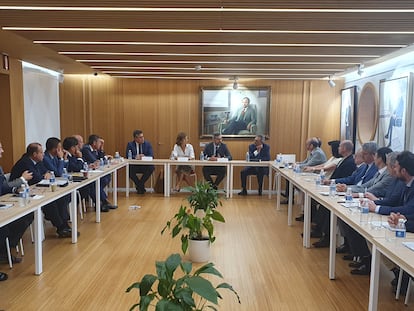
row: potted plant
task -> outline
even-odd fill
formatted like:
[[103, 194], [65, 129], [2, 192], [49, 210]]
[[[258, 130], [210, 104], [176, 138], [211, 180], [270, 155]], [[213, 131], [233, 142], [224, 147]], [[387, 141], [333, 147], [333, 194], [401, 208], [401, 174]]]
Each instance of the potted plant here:
[[[151, 274], [147, 274], [138, 282], [136, 282], [127, 288], [126, 292], [130, 292], [133, 289], [139, 289], [139, 302], [133, 305], [130, 310], [137, 308], [141, 311], [146, 311], [154, 300], [158, 300], [155, 305], [155, 310], [200, 311], [208, 309], [215, 310], [218, 303], [218, 298], [222, 298], [217, 289], [227, 289], [234, 293], [240, 304], [240, 299], [237, 293], [229, 283], [222, 283], [214, 287], [212, 283], [203, 277], [203, 275], [214, 275], [222, 278], [221, 272], [214, 268], [214, 263], [209, 263], [203, 266], [192, 273], [192, 264], [188, 262], [183, 262], [179, 254], [173, 254], [168, 257], [166, 261], [156, 262], [156, 275]], [[176, 279], [174, 274], [179, 266], [181, 278]]]
[[[198, 183], [197, 186], [191, 189], [192, 193], [187, 199], [190, 204], [189, 208], [181, 204], [178, 212], [167, 222], [166, 226], [161, 230], [162, 235], [168, 227], [171, 231], [173, 239], [181, 232], [181, 247], [184, 254], [190, 249], [190, 259], [194, 262], [205, 262], [209, 260], [210, 244], [215, 241], [213, 220], [221, 222], [225, 222], [224, 217], [215, 209], [221, 203], [218, 198], [218, 192], [208, 183], [202, 184]], [[196, 212], [200, 210], [204, 210], [203, 216]]]

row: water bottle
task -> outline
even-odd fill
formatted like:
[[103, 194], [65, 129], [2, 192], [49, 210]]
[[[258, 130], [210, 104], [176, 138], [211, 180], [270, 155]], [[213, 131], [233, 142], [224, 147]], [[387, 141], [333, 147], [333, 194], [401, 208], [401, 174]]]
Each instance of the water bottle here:
[[66, 180], [68, 180], [68, 175], [67, 168], [63, 168], [63, 170], [62, 177]]
[[132, 158], [132, 151], [130, 150], [128, 150], [127, 159], [131, 160]]
[[323, 168], [320, 172], [320, 176], [321, 184], [323, 184], [325, 180], [325, 173]]
[[56, 181], [56, 180], [55, 176], [54, 171], [51, 171], [50, 173], [50, 177], [49, 181], [51, 185], [55, 183]]
[[83, 169], [86, 173], [89, 169], [89, 167], [87, 162], [84, 162], [83, 167]]
[[319, 175], [318, 175], [315, 180], [315, 184], [318, 190], [319, 190], [319, 189], [321, 185], [321, 179]]
[[100, 167], [104, 167], [105, 163], [104, 164], [104, 160], [102, 157], [100, 160]]
[[360, 224], [363, 225], [368, 224], [369, 213], [368, 200], [369, 199], [364, 199], [362, 202], [361, 206], [360, 215]]
[[246, 152], [246, 157], [245, 159], [248, 163], [250, 160], [250, 156], [249, 152]]
[[329, 195], [331, 198], [335, 198], [336, 196], [336, 184], [334, 180], [331, 180], [329, 188]]
[[352, 188], [347, 188], [345, 198], [346, 202], [349, 203], [353, 201], [352, 190]]
[[200, 153], [200, 159], [199, 157], [200, 161], [204, 161], [204, 154], [202, 150]]
[[170, 159], [171, 160], [175, 160], [174, 152], [171, 152]]
[[405, 224], [406, 220], [401, 218], [398, 221], [398, 223], [395, 229], [395, 234], [396, 238], [405, 238], [406, 236], [406, 228]]
[[23, 192], [22, 191], [23, 204], [26, 205], [28, 204], [30, 196], [30, 188], [27, 181], [25, 181], [22, 186]]

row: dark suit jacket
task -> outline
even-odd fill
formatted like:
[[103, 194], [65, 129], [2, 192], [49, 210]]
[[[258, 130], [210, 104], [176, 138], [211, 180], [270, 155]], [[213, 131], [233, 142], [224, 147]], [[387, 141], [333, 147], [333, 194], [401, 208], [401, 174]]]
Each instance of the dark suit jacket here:
[[254, 144], [250, 144], [249, 147], [249, 152], [250, 160], [253, 161], [260, 161], [258, 160], [265, 161], [270, 161], [270, 148], [268, 144], [263, 143], [263, 147], [261, 151], [256, 155], [254, 155], [254, 151], [256, 151], [256, 145]]
[[379, 212], [379, 214], [385, 215], [389, 215], [392, 212], [396, 213], [400, 213], [404, 215], [407, 214], [414, 214], [414, 183], [407, 189], [405, 189], [400, 197], [400, 200], [395, 204], [397, 205], [389, 206], [380, 205]]
[[[230, 160], [232, 160], [232, 157], [230, 152], [226, 144], [222, 143], [219, 146], [218, 150], [217, 148], [217, 154], [221, 156], [219, 157], [226, 157]], [[212, 142], [205, 146], [204, 153], [205, 156], [210, 157], [214, 156], [214, 143]]]
[[83, 169], [83, 165], [84, 163], [83, 159], [70, 155], [68, 155], [68, 161], [67, 168], [68, 172], [79, 172]]
[[44, 156], [43, 163], [47, 170], [52, 171], [53, 171], [56, 177], [61, 177], [63, 173], [63, 169], [66, 165], [63, 159], [61, 160], [60, 160], [56, 157], [53, 156], [46, 152]]
[[354, 171], [356, 170], [356, 166], [352, 155], [350, 155], [342, 160], [337, 166], [331, 176], [331, 179], [337, 179], [346, 177], [351, 176]]
[[[147, 141], [143, 141], [145, 142], [141, 145], [142, 151], [142, 152], [145, 156], [149, 156], [153, 157], [153, 151], [151, 143]], [[132, 142], [128, 142], [126, 149], [126, 158], [130, 149], [132, 152], [132, 158], [135, 159], [138, 153], [137, 147], [135, 141], [130, 141]]]
[[88, 164], [93, 163], [98, 160], [99, 160], [98, 153], [98, 151], [96, 150], [92, 150], [90, 145], [89, 144], [85, 144], [81, 150], [82, 154], [83, 160], [88, 163]]
[[406, 227], [406, 230], [410, 232], [414, 232], [414, 214], [409, 214], [411, 215], [403, 215], [407, 218], [407, 222], [405, 223]]
[[38, 183], [42, 180], [44, 175], [47, 171], [47, 170], [41, 161], [35, 164], [30, 157], [24, 155], [16, 162], [11, 171], [10, 180], [12, 181], [16, 179], [21, 177], [23, 172], [27, 170], [28, 171], [33, 173], [33, 178], [27, 182], [31, 185]]
[[394, 182], [392, 183], [387, 187], [385, 196], [382, 199], [374, 201], [375, 205], [393, 206], [397, 205], [400, 200], [402, 196], [406, 186], [404, 182], [398, 179], [394, 179]]

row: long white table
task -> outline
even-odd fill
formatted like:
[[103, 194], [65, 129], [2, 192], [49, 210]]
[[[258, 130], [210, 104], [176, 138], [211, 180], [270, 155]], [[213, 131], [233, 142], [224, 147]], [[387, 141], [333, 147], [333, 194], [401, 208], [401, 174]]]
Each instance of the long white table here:
[[[338, 201], [343, 201], [343, 197], [337, 197], [333, 198], [320, 194], [327, 191], [328, 187], [316, 187], [315, 182], [316, 175], [305, 173], [296, 174], [290, 169], [280, 168], [273, 164], [272, 167], [276, 174], [277, 180], [277, 192], [276, 207], [279, 211], [280, 207], [281, 176], [290, 182], [289, 194], [288, 217], [288, 225], [292, 225], [292, 199], [293, 185], [304, 193], [304, 227], [303, 244], [305, 248], [310, 248], [310, 211], [311, 199], [315, 199], [319, 203], [329, 209], [331, 213], [330, 226], [329, 274], [329, 279], [335, 279], [336, 238], [336, 233], [337, 217], [341, 219], [359, 233], [372, 244], [372, 254], [369, 297], [369, 303], [368, 310], [372, 311], [377, 310], [378, 298], [378, 286], [381, 254], [386, 256], [398, 265], [405, 271], [411, 275], [414, 275], [414, 252], [401, 245], [401, 240], [398, 239], [394, 242], [390, 242], [385, 239], [385, 228], [372, 228], [367, 224], [361, 225], [360, 220], [360, 213], [352, 211], [348, 208], [343, 207]], [[410, 240], [414, 241], [414, 234], [408, 232], [406, 240]], [[386, 220], [387, 216], [381, 216], [382, 221]]]
[[181, 165], [204, 166], [223, 166], [227, 168], [227, 172], [225, 180], [225, 190], [227, 198], [231, 198], [233, 194], [234, 167], [244, 167], [248, 166], [259, 167], [269, 167], [269, 193], [268, 191], [269, 198], [271, 198], [272, 186], [272, 161], [253, 162], [249, 162], [242, 160], [234, 160], [226, 162], [214, 161], [205, 161], [197, 160], [181, 161], [166, 159], [154, 159], [152, 160], [127, 160], [126, 187], [126, 195], [129, 196], [129, 165], [156, 165], [164, 167], [164, 196], [169, 197], [171, 193], [172, 183], [172, 170], [173, 166]]
[[77, 243], [77, 204], [76, 191], [81, 188], [95, 182], [96, 190], [96, 222], [100, 222], [100, 178], [109, 174], [113, 174], [113, 194], [114, 204], [117, 204], [117, 170], [127, 165], [125, 162], [111, 163], [113, 164], [102, 167], [95, 171], [90, 171], [88, 179], [83, 181], [70, 183], [65, 187], [58, 187], [53, 193], [49, 187], [39, 187], [35, 185], [30, 188], [33, 195], [39, 195], [39, 199], [30, 198], [25, 205], [22, 198], [18, 198], [11, 194], [7, 194], [0, 197], [0, 203], [10, 203], [14, 205], [10, 208], [0, 210], [0, 227], [4, 226], [34, 211], [34, 235], [35, 257], [35, 274], [39, 275], [43, 272], [42, 243], [43, 218], [42, 207], [60, 198], [69, 194], [71, 195], [70, 211], [72, 224], [72, 243]]

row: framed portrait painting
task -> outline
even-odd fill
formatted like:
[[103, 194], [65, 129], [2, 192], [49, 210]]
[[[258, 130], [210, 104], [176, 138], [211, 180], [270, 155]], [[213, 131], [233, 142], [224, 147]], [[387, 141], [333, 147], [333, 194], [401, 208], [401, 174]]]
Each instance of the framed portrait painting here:
[[234, 89], [228, 88], [222, 88], [202, 87], [200, 90], [200, 110], [201, 108], [200, 136], [203, 137], [211, 136], [215, 133], [221, 133], [223, 137], [246, 138], [251, 138], [258, 134], [268, 136], [269, 131], [270, 91], [270, 87], [250, 87]]
[[356, 85], [351, 87], [347, 88], [341, 90], [341, 115], [340, 136], [341, 140], [351, 140], [355, 145], [356, 133], [356, 111], [357, 107], [356, 100], [357, 102]]
[[378, 139], [379, 145], [389, 147], [395, 151], [401, 151], [405, 149], [406, 133], [407, 106], [408, 98], [408, 90], [409, 76], [399, 78], [380, 81], [380, 107], [379, 116]]

